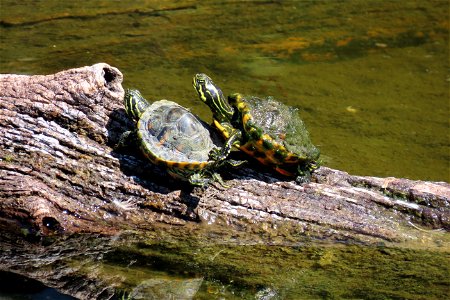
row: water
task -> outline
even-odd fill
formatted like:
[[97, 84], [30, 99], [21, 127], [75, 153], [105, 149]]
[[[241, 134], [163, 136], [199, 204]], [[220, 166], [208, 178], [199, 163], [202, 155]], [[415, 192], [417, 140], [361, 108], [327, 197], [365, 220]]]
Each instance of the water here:
[[[191, 84], [192, 75], [199, 72], [207, 73], [221, 86], [225, 93], [239, 92], [262, 96], [271, 96], [290, 105], [298, 107], [315, 143], [321, 150], [325, 165], [359, 175], [390, 176], [450, 182], [449, 83], [449, 1], [205, 1], [201, 4], [194, 1], [24, 1], [0, 0], [0, 73], [49, 74], [65, 69], [104, 62], [119, 68], [125, 76], [124, 87], [139, 88], [148, 99], [170, 99], [186, 106], [206, 120], [211, 118], [209, 111], [197, 98]], [[204, 278], [197, 295], [197, 299], [220, 298], [235, 299], [257, 296], [261, 299], [298, 297], [308, 299], [328, 298], [419, 299], [415, 294], [431, 299], [443, 294], [448, 281], [442, 276], [449, 261], [435, 253], [394, 250], [387, 254], [383, 250], [358, 248], [324, 248], [317, 246], [301, 249], [287, 247], [261, 248], [249, 246], [232, 249], [202, 248], [217, 264], [203, 266], [198, 262], [190, 264], [199, 248], [185, 249], [186, 262], [177, 256], [179, 245], [153, 255], [159, 259], [167, 253], [157, 272], [163, 272], [161, 282], [171, 276], [177, 278]], [[277, 269], [241, 269], [233, 260], [234, 252], [249, 251], [248, 259], [255, 258], [254, 266], [265, 266], [267, 256], [276, 255], [291, 265], [279, 263]], [[150, 272], [142, 260], [136, 271]], [[193, 273], [188, 276], [179, 269], [193, 269]], [[111, 255], [110, 264], [121, 264]], [[398, 290], [397, 282], [401, 283], [403, 290]], [[108, 272], [118, 272], [116, 267]]]
[[191, 85], [191, 77], [198, 72], [206, 72], [220, 85], [226, 94], [237, 91], [262, 96], [270, 95], [288, 104], [300, 107], [314, 143], [321, 149], [326, 165], [360, 175], [391, 176], [450, 182], [449, 79], [449, 14], [447, 1], [282, 1], [210, 1], [200, 4], [193, 1], [134, 1], [130, 3], [119, 1], [90, 1], [81, 5], [58, 1], [15, 1], [1, 0], [0, 73], [44, 74], [103, 61], [119, 68], [125, 75], [124, 86], [138, 88], [149, 99], [168, 98], [190, 108], [206, 120], [211, 118], [207, 108], [197, 100]]
[[[361, 246], [304, 241], [289, 245], [282, 245], [274, 241], [273, 245], [263, 245], [255, 241], [245, 240], [238, 236], [229, 237], [199, 234], [195, 231], [179, 227], [148, 233], [150, 238], [137, 238], [129, 233], [107, 239], [97, 235], [89, 238], [85, 235], [51, 243], [35, 243], [25, 250], [19, 248], [13, 260], [31, 249], [42, 249], [51, 254], [34, 261], [33, 266], [24, 267], [34, 275], [45, 275], [44, 279], [77, 293], [78, 297], [87, 292], [107, 298], [109, 291], [115, 290], [116, 299], [254, 299], [258, 300], [301, 299], [447, 299], [450, 294], [449, 263], [449, 252], [437, 245], [423, 245], [415, 249], [404, 249], [388, 247], [382, 243], [375, 246]], [[0, 285], [0, 299], [71, 299], [65, 295], [53, 293], [38, 283], [0, 272], [0, 277], [5, 285]], [[21, 266], [17, 265], [12, 269], [20, 271]], [[445, 239], [443, 232], [435, 233]], [[56, 276], [50, 270], [55, 270]]]

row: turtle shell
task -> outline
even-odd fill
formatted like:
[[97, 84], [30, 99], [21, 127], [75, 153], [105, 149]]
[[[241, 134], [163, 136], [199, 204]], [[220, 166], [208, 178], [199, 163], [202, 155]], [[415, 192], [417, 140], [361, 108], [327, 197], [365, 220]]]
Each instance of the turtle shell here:
[[140, 139], [143, 152], [153, 163], [171, 168], [182, 169], [196, 170], [204, 168], [208, 163], [208, 155], [215, 145], [210, 136], [210, 133], [205, 124], [185, 108], [172, 101], [165, 100], [161, 100], [153, 103], [147, 108], [140, 118], [137, 125], [138, 131], [138, 138]]
[[263, 132], [267, 134], [278, 143], [283, 145], [288, 151], [311, 160], [316, 160], [319, 155], [319, 151], [312, 143], [308, 132], [304, 123], [300, 117], [298, 109], [294, 107], [286, 105], [276, 100], [272, 97], [268, 97], [264, 99], [253, 96], [247, 96], [242, 99], [248, 105], [250, 116], [249, 120], [257, 127], [262, 129]]
[[276, 171], [284, 175], [291, 176], [297, 174], [302, 169], [307, 172], [316, 167], [316, 161], [319, 156], [319, 151], [312, 143], [306, 128], [298, 113], [298, 109], [288, 106], [278, 101], [271, 97], [263, 98], [252, 96], [244, 96], [240, 94], [233, 94], [228, 97], [229, 102], [238, 112], [233, 121], [233, 126], [239, 128], [243, 131], [244, 139], [239, 148], [265, 165], [272, 166]]

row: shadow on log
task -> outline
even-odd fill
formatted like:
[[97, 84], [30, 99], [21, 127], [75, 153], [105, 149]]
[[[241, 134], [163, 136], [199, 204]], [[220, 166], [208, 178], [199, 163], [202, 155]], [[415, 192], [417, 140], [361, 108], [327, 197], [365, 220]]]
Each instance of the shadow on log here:
[[[31, 273], [30, 268], [18, 269], [13, 268], [24, 261], [13, 260], [15, 246], [26, 248], [27, 242], [79, 233], [113, 235], [128, 230], [145, 234], [163, 231], [186, 238], [204, 236], [224, 244], [298, 245], [306, 240], [347, 241], [366, 244], [389, 243], [408, 248], [409, 243], [426, 242], [428, 247], [442, 247], [448, 238], [441, 238], [450, 229], [450, 184], [441, 182], [414, 181], [405, 179], [354, 176], [322, 166], [314, 175], [311, 183], [301, 185], [278, 178], [254, 168], [234, 170], [224, 176], [231, 187], [226, 189], [216, 184], [205, 189], [193, 188], [169, 178], [164, 171], [152, 165], [138, 153], [114, 152], [113, 147], [121, 134], [132, 126], [123, 108], [122, 75], [119, 70], [103, 63], [94, 65], [44, 76], [0, 75], [0, 227], [3, 249], [10, 249], [1, 256], [3, 270]], [[105, 299], [112, 295], [105, 286], [91, 293], [85, 291], [80, 297], [89, 298], [105, 291]], [[40, 274], [33, 276], [41, 279], [48, 275]], [[72, 295], [77, 293], [65, 287]]]

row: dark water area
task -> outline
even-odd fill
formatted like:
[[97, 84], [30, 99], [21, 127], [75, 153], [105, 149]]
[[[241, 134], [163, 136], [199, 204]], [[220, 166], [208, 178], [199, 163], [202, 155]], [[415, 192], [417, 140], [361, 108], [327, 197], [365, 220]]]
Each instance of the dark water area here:
[[[206, 106], [198, 100], [191, 83], [193, 75], [201, 71], [210, 75], [226, 94], [237, 92], [261, 96], [270, 96], [299, 109], [314, 144], [320, 148], [325, 165], [354, 174], [450, 182], [450, 100], [449, 1], [362, 1], [143, 1], [22, 1], [0, 0], [0, 73], [31, 74], [49, 74], [66, 69], [105, 62], [120, 69], [124, 76], [124, 88], [138, 88], [147, 99], [173, 99], [207, 121], [211, 120], [211, 114]], [[168, 295], [177, 288], [188, 299], [444, 299], [449, 296], [450, 249], [427, 250], [427, 241], [419, 241], [409, 249], [347, 245], [326, 245], [310, 244], [298, 246], [225, 245], [161, 240], [116, 247], [100, 258], [72, 257], [70, 266], [81, 264], [86, 268], [79, 271], [84, 274], [96, 271], [99, 278], [121, 277], [119, 289], [125, 292], [123, 299], [145, 299], [146, 295]], [[0, 282], [0, 299], [70, 299], [41, 285], [31, 291], [5, 289]], [[36, 286], [26, 281], [23, 286]], [[36, 298], [43, 292], [45, 298]]]
[[64, 300], [70, 300], [77, 299], [70, 296], [62, 294], [55, 290], [46, 286], [40, 282], [21, 275], [9, 272], [0, 271], [0, 279], [1, 283], [0, 292], [0, 300], [49, 300], [53, 299]]

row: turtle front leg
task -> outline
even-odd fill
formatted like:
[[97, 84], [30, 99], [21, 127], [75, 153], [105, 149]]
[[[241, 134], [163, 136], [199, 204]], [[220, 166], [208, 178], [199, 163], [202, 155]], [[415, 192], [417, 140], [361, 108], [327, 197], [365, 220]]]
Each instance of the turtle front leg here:
[[234, 130], [225, 142], [222, 148], [214, 148], [210, 151], [209, 155], [209, 159], [218, 163], [220, 163], [227, 159], [230, 153], [233, 146], [238, 147], [240, 146], [240, 142], [242, 135], [241, 131], [239, 130]]
[[200, 173], [195, 173], [188, 177], [188, 179], [189, 183], [194, 186], [198, 186], [204, 188], [208, 186], [211, 181], [211, 178]]
[[205, 188], [210, 184], [213, 182], [218, 182], [219, 184], [225, 188], [229, 188], [230, 186], [225, 183], [220, 174], [216, 172], [216, 168], [211, 165], [210, 165], [205, 168], [206, 169], [200, 170], [200, 171], [189, 176], [188, 180], [191, 185], [195, 186], [199, 186], [203, 188]]

